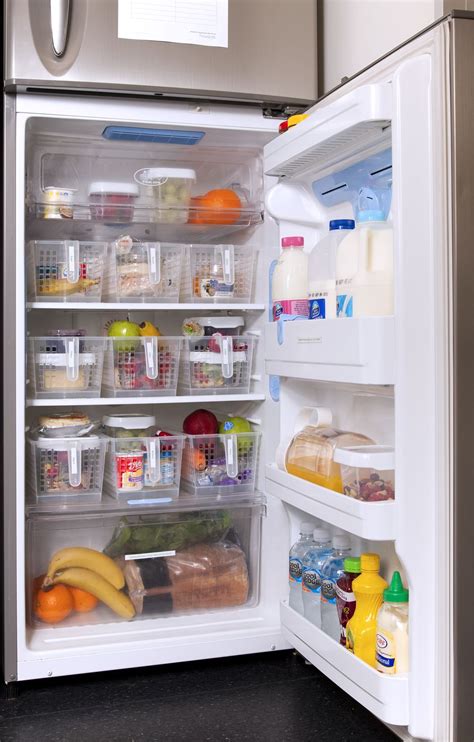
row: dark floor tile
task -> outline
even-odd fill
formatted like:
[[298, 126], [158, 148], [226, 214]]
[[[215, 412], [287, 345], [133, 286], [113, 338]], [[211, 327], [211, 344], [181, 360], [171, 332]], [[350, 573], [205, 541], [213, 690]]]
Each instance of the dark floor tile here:
[[[280, 742], [376, 742], [390, 742], [396, 739], [381, 723], [316, 670], [290, 653], [238, 658], [122, 673], [86, 677], [83, 684], [76, 679], [65, 679], [64, 687], [57, 681], [48, 688], [42, 683], [30, 684], [20, 695], [20, 700], [1, 703], [4, 718], [0, 723], [0, 741], [5, 742], [25, 742], [33, 739], [37, 742], [140, 742]], [[17, 709], [13, 714], [10, 709], [18, 703]]]

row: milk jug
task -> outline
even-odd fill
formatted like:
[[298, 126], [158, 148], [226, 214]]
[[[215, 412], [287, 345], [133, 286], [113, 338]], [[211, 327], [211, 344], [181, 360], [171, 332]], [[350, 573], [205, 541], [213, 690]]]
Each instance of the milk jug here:
[[376, 209], [359, 210], [356, 227], [338, 244], [336, 256], [336, 274], [337, 316], [342, 318], [392, 315], [394, 310], [393, 301], [393, 233], [391, 225], [385, 221], [383, 211]]
[[329, 221], [329, 233], [311, 251], [308, 262], [309, 283], [308, 288], [308, 303], [309, 319], [331, 319], [336, 318], [336, 251], [339, 243], [355, 226], [354, 220], [348, 219], [337, 219]]
[[308, 288], [308, 257], [304, 250], [304, 238], [300, 236], [291, 236], [281, 239], [282, 251], [272, 275], [272, 298], [273, 320], [277, 321], [281, 318], [285, 320], [302, 319], [308, 319], [308, 304], [307, 300]]

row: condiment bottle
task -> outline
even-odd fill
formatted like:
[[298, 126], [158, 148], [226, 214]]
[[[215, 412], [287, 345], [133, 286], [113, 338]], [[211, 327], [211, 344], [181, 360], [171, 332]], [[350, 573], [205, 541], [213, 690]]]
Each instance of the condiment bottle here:
[[353, 581], [352, 587], [356, 600], [356, 608], [353, 616], [349, 621], [346, 628], [346, 646], [358, 657], [374, 668], [376, 664], [375, 650], [376, 624], [378, 611], [383, 601], [383, 592], [388, 586], [386, 581], [379, 575], [380, 559], [377, 554], [366, 553], [361, 555], [361, 575]]
[[395, 570], [389, 587], [383, 593], [384, 603], [378, 611], [376, 635], [376, 668], [381, 672], [387, 674], [398, 674], [407, 673], [409, 668], [408, 614], [409, 591], [403, 585], [399, 572]]
[[354, 580], [360, 575], [361, 569], [361, 562], [360, 557], [348, 557], [344, 559], [344, 572], [339, 578], [336, 583], [336, 602], [340, 628], [340, 644], [346, 647], [346, 627], [348, 622], [354, 614], [356, 606], [356, 600], [352, 586]]

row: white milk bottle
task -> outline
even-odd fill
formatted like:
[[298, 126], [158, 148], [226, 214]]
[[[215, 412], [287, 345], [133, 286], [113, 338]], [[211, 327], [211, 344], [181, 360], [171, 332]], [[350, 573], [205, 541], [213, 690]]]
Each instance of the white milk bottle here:
[[331, 319], [336, 318], [336, 253], [338, 244], [356, 226], [353, 219], [337, 219], [329, 221], [329, 233], [314, 247], [309, 256], [308, 263], [308, 305], [309, 319]]
[[291, 236], [281, 239], [282, 251], [274, 270], [272, 278], [272, 294], [273, 320], [276, 321], [281, 318], [285, 320], [308, 319], [308, 257], [304, 250], [304, 238], [300, 236]]
[[391, 225], [385, 221], [383, 211], [376, 209], [366, 209], [359, 212], [355, 229], [342, 240], [337, 247], [336, 265], [337, 318], [392, 315], [394, 310], [393, 301], [393, 231]]

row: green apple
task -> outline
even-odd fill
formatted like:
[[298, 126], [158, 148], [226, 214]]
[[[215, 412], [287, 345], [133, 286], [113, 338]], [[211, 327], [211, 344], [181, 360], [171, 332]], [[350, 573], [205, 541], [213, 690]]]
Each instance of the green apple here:
[[[219, 434], [233, 434], [252, 433], [252, 428], [250, 422], [246, 419], [241, 417], [236, 416], [234, 417], [229, 417], [219, 424]], [[245, 456], [250, 450], [254, 442], [253, 437], [244, 437], [243, 435], [238, 438], [237, 448], [238, 448], [238, 456]]]
[[[112, 321], [108, 326], [107, 331], [108, 337], [133, 338], [141, 337], [140, 326], [136, 323], [125, 320]], [[127, 352], [133, 350], [137, 347], [138, 343], [136, 340], [125, 340], [122, 342], [114, 342], [114, 350]]]

